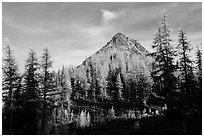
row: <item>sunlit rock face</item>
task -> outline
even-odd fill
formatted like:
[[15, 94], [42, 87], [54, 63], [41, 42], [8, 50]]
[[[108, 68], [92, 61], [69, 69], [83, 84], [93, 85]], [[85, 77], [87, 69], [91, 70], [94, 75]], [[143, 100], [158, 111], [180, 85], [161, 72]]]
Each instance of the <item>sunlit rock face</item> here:
[[108, 74], [110, 70], [119, 70], [123, 77], [125, 78], [134, 75], [138, 75], [142, 74], [146, 76], [150, 79], [150, 75], [152, 58], [146, 55], [150, 53], [136, 40], [128, 38], [128, 37], [121, 33], [117, 33], [109, 42], [94, 54], [88, 58], [77, 68], [83, 71], [87, 70], [89, 66], [91, 61], [93, 65], [94, 65], [99, 72], [102, 79], [106, 79]]

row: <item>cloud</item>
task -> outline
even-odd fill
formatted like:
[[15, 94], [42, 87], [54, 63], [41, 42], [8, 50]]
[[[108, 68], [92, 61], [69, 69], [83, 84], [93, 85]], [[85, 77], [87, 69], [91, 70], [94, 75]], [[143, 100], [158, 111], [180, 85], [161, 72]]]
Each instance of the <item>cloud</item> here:
[[[11, 42], [18, 61], [23, 71], [24, 58], [27, 57], [27, 51], [31, 49], [35, 50], [40, 55], [44, 47], [47, 47], [50, 51], [54, 62], [53, 67], [56, 69], [60, 68], [63, 64], [67, 65], [69, 64], [78, 65], [87, 57], [93, 54], [102, 47], [118, 32], [124, 33], [128, 37], [138, 40], [145, 48], [150, 49], [156, 29], [156, 26], [159, 20], [161, 9], [167, 9], [169, 15], [170, 25], [173, 29], [170, 35], [175, 36], [175, 40], [177, 43], [177, 28], [182, 23], [186, 29], [187, 33], [189, 32], [189, 41], [194, 45], [198, 44], [202, 42], [202, 4], [190, 3], [90, 3], [79, 3], [81, 4], [68, 3], [58, 4], [60, 3], [50, 4], [45, 3], [33, 4], [13, 4], [9, 3], [7, 7], [4, 3], [3, 8], [2, 24], [3, 28], [2, 34], [4, 38], [8, 37]], [[5, 38], [4, 43], [8, 42]]]
[[122, 11], [118, 12], [114, 12], [106, 10], [101, 10], [102, 14], [102, 19], [103, 23], [107, 23], [106, 24], [110, 21], [117, 18], [123, 14], [125, 12]]

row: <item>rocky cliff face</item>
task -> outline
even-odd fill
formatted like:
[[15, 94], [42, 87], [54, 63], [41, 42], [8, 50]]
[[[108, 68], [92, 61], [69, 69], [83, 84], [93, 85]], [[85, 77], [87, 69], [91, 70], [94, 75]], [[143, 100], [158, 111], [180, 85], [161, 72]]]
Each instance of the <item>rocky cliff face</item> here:
[[121, 72], [123, 76], [127, 75], [134, 72], [134, 73], [143, 74], [147, 76], [150, 76], [151, 65], [152, 59], [146, 55], [149, 53], [142, 45], [135, 40], [129, 38], [125, 36], [125, 35], [121, 33], [117, 33], [107, 44], [94, 54], [88, 58], [79, 66], [77, 67], [82, 69], [88, 67], [90, 61], [95, 65], [97, 69], [99, 69], [100, 73], [103, 74], [102, 77], [106, 77], [108, 73], [109, 69], [110, 70], [120, 69]]

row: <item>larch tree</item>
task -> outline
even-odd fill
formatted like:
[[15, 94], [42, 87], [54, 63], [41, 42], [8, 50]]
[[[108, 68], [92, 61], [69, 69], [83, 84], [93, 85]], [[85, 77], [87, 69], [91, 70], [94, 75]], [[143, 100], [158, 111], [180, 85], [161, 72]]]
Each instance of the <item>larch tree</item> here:
[[53, 90], [52, 82], [53, 78], [52, 79], [53, 74], [50, 71], [51, 66], [52, 68], [52, 63], [50, 54], [47, 48], [46, 47], [43, 51], [43, 54], [41, 60], [41, 83], [42, 99], [42, 109], [41, 114], [42, 112], [41, 119], [41, 134], [46, 134], [45, 130], [46, 122], [47, 112], [49, 101], [48, 103], [48, 99], [49, 95], [48, 97], [49, 92], [52, 92]]
[[66, 123], [68, 119], [68, 113], [72, 113], [70, 112], [71, 102], [71, 97], [70, 99], [72, 91], [70, 79], [68, 73], [68, 69], [64, 66], [63, 65], [60, 75], [60, 85], [59, 83], [60, 89], [59, 87], [60, 91], [60, 100], [59, 104], [61, 104], [61, 114], [64, 114], [60, 116], [63, 120], [62, 119], [62, 123]]
[[39, 120], [39, 115], [38, 113], [40, 108], [39, 107], [39, 97], [40, 93], [39, 84], [39, 66], [36, 54], [33, 50], [30, 50], [28, 57], [26, 61], [24, 78], [24, 82], [23, 87], [25, 92], [23, 93], [24, 105], [27, 115], [23, 118], [25, 118], [25, 125], [26, 129], [25, 131], [29, 134], [36, 134]]
[[94, 102], [98, 101], [97, 100], [97, 98], [100, 93], [99, 80], [98, 81], [99, 75], [99, 71], [97, 71], [96, 64], [90, 59], [88, 63], [88, 65], [90, 73], [91, 80], [90, 83], [90, 89], [92, 93], [92, 95], [91, 95]]
[[72, 89], [70, 80], [70, 76], [69, 76], [67, 67], [63, 66], [62, 70], [61, 71], [61, 80], [62, 78], [61, 82], [61, 86], [63, 91], [62, 91], [64, 94], [64, 101], [67, 102], [69, 107], [70, 107], [71, 103], [70, 97], [72, 92]]
[[147, 79], [144, 74], [140, 74], [136, 77], [138, 77], [136, 88], [138, 97], [139, 97], [139, 100], [141, 103], [146, 105], [147, 100], [149, 93], [149, 88], [148, 90], [149, 85], [147, 81]]
[[200, 50], [197, 46], [196, 59], [197, 72], [197, 76], [198, 80], [197, 79], [198, 83], [198, 86], [200, 91], [202, 91], [202, 53], [201, 48]]
[[201, 111], [202, 109], [202, 53], [201, 49], [197, 47], [196, 58], [197, 75], [197, 81], [196, 79], [197, 83], [196, 86], [197, 84], [198, 94], [197, 92], [198, 100], [197, 98], [198, 102], [198, 106]]
[[179, 32], [179, 39], [177, 49], [178, 47], [179, 53], [178, 51], [179, 59], [179, 67], [181, 72], [182, 78], [182, 86], [181, 90], [186, 94], [190, 94], [192, 87], [191, 89], [192, 83], [192, 72], [193, 74], [192, 70], [193, 66], [192, 65], [193, 63], [191, 59], [190, 58], [189, 53], [191, 49], [190, 44], [188, 41], [186, 32], [182, 29], [180, 29]]
[[[4, 121], [4, 120], [8, 122], [8, 129], [4, 131], [7, 132], [3, 134], [14, 134], [13, 128], [14, 130], [13, 123], [13, 115], [15, 108], [14, 104], [17, 101], [14, 95], [18, 92], [19, 92], [19, 85], [20, 79], [16, 62], [14, 58], [14, 55], [12, 50], [10, 46], [8, 45], [5, 50], [6, 54], [5, 58], [3, 60], [3, 65], [2, 70], [3, 74], [2, 81], [3, 99], [3, 107], [2, 112], [6, 119], [3, 118], [3, 123]], [[17, 93], [18, 94], [20, 93]]]
[[153, 78], [154, 84], [154, 91], [161, 95], [162, 96], [164, 96], [169, 106], [171, 103], [171, 95], [174, 90], [175, 83], [176, 79], [174, 75], [175, 68], [174, 61], [174, 57], [175, 53], [172, 46], [171, 41], [169, 28], [166, 16], [166, 14], [163, 14], [161, 18], [161, 22], [156, 34], [154, 38], [154, 41], [152, 47], [154, 50], [154, 52], [150, 54], [154, 59], [154, 63], [153, 67], [154, 69], [151, 73], [151, 77]]

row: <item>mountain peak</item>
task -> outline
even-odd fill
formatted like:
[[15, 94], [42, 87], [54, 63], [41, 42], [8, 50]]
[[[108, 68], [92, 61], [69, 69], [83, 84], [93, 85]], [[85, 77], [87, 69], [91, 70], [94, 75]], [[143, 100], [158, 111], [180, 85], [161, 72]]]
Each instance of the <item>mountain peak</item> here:
[[126, 37], [125, 34], [121, 33], [117, 33], [112, 37]]
[[119, 44], [120, 45], [125, 44], [128, 39], [128, 37], [127, 37], [123, 34], [122, 33], [118, 33], [114, 35], [112, 39], [112, 42], [115, 44]]
[[[138, 40], [131, 39], [127, 37], [124, 34], [120, 33], [116, 33], [108, 43], [94, 54], [87, 59], [82, 63], [82, 65], [87, 66], [88, 62], [91, 60], [93, 61], [100, 66], [107, 68], [107, 66], [112, 66], [113, 68], [117, 67], [115, 68], [121, 67], [121, 64], [123, 64], [123, 66], [128, 66], [126, 67], [122, 68], [126, 70], [123, 70], [124, 74], [129, 70], [128, 69], [133, 67], [139, 66], [143, 67], [144, 70], [148, 71], [149, 66], [149, 62], [151, 62], [151, 59], [145, 55], [149, 53], [148, 52], [141, 44], [136, 41]], [[113, 64], [111, 63], [115, 62], [117, 63]], [[108, 73], [108, 72], [109, 71], [105, 72]], [[142, 63], [141, 61], [142, 59]]]

